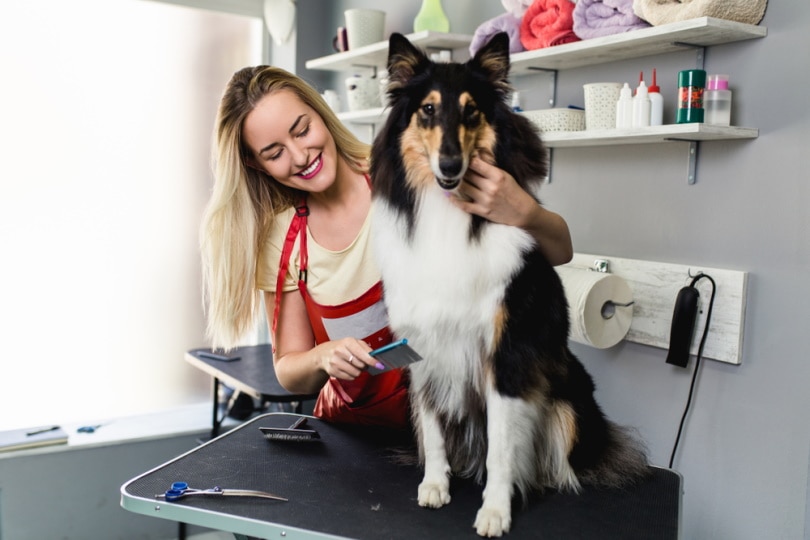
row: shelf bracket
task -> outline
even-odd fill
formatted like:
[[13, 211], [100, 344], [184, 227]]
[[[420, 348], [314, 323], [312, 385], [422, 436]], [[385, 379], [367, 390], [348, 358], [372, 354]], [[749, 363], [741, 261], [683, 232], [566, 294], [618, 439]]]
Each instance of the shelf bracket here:
[[705, 68], [705, 51], [706, 47], [702, 45], [693, 44], [684, 42], [673, 42], [672, 45], [687, 48], [691, 48], [696, 50], [696, 65], [695, 69], [701, 69], [701, 70]]
[[549, 101], [549, 106], [554, 107], [556, 103], [557, 77], [558, 70], [545, 68], [540, 67], [530, 66], [528, 71], [535, 71], [540, 72], [547, 73], [551, 74], [550, 89], [550, 93], [551, 97]]
[[699, 141], [677, 138], [665, 138], [664, 141], [671, 141], [688, 142], [687, 184], [692, 185], [696, 183], [696, 178], [697, 162], [699, 146]]

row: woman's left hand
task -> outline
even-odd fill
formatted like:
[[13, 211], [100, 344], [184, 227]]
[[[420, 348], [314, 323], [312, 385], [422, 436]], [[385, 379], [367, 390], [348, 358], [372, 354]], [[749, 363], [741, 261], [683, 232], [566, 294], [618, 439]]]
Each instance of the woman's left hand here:
[[536, 211], [538, 205], [535, 199], [520, 186], [510, 174], [476, 156], [472, 158], [465, 178], [458, 188], [456, 197], [452, 197], [453, 202], [461, 209], [469, 213], [478, 215], [492, 222], [525, 228], [529, 222], [531, 214]]

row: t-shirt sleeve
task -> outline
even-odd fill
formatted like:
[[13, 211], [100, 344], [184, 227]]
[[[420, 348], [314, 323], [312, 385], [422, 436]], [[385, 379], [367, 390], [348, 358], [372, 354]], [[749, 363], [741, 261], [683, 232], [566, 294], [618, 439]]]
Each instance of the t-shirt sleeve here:
[[[290, 209], [278, 215], [265, 241], [264, 245], [260, 246], [257, 259], [256, 280], [257, 289], [276, 293], [277, 277], [279, 269], [281, 253], [294, 210]], [[285, 276], [282, 292], [289, 292], [297, 289], [298, 262], [299, 258], [298, 241], [296, 241], [290, 257], [289, 267]]]

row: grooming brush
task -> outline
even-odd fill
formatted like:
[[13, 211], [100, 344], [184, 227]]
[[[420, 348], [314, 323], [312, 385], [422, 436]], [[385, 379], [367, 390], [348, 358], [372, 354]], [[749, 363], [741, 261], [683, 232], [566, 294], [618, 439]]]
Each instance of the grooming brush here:
[[369, 368], [371, 372], [380, 373], [392, 369], [406, 366], [414, 362], [422, 360], [422, 357], [407, 344], [407, 339], [402, 339], [368, 353], [373, 357], [379, 360], [382, 364], [386, 366], [384, 370], [377, 370], [373, 367]]
[[319, 440], [320, 436], [316, 430], [310, 429], [300, 429], [307, 424], [307, 417], [301, 417], [288, 428], [260, 427], [259, 429], [264, 435], [266, 439], [274, 441], [292, 441], [297, 442]]

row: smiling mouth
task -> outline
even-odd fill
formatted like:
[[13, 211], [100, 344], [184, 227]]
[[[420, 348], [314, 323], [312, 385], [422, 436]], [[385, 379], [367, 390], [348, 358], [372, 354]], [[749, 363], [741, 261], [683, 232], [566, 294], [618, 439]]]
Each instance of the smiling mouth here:
[[322, 164], [322, 155], [319, 155], [307, 168], [296, 174], [303, 179], [309, 179], [311, 178], [320, 171]]

